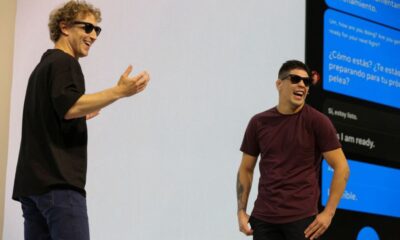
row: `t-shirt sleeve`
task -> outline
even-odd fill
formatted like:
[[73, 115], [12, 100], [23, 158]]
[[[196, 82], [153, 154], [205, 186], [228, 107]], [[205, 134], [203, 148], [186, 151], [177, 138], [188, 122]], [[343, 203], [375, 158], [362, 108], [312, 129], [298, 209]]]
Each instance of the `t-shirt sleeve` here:
[[338, 138], [336, 129], [335, 128], [329, 118], [322, 114], [321, 114], [316, 118], [314, 120], [314, 128], [316, 137], [316, 141], [319, 148], [322, 153], [325, 152], [333, 150], [338, 148], [342, 148]]
[[257, 135], [257, 121], [255, 117], [253, 117], [250, 121], [246, 129], [245, 133], [240, 149], [242, 152], [250, 155], [256, 157], [259, 155], [260, 151]]
[[63, 119], [65, 115], [68, 111], [74, 104], [85, 92], [83, 75], [79, 66], [74, 66], [74, 64], [70, 62], [62, 62], [63, 66], [53, 68], [51, 82], [52, 80], [51, 95], [53, 105], [58, 116]]

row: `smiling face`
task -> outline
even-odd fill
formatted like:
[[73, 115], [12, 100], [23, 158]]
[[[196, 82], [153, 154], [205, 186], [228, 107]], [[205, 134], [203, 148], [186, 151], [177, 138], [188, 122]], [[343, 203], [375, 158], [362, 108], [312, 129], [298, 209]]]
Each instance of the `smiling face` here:
[[[282, 79], [278, 79], [276, 82], [276, 86], [279, 92], [279, 96], [278, 111], [283, 114], [292, 114], [297, 112], [301, 110], [305, 103], [305, 100], [308, 93], [309, 89], [310, 88], [305, 85], [304, 81], [300, 81], [297, 83], [292, 83], [289, 77]], [[302, 77], [309, 77], [306, 71], [302, 69], [293, 69], [288, 73]]]
[[78, 15], [74, 22], [82, 22], [80, 23], [75, 23], [70, 25], [66, 25], [66, 23], [60, 23], [60, 27], [63, 34], [60, 38], [56, 43], [56, 48], [58, 48], [78, 59], [78, 58], [87, 56], [89, 52], [91, 45], [96, 41], [97, 37], [95, 29], [88, 33], [85, 32], [85, 24], [83, 23], [88, 23], [97, 26], [97, 22], [95, 17], [91, 13], [86, 15]]

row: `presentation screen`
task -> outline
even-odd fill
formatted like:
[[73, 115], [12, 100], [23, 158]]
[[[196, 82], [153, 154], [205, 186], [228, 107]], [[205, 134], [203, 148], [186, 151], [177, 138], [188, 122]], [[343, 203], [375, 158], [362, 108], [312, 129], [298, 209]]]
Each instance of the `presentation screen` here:
[[[307, 0], [306, 39], [306, 62], [314, 70], [320, 73], [321, 80], [311, 88], [307, 102], [318, 109], [330, 118], [336, 128], [338, 137], [349, 163], [351, 173], [347, 186], [337, 210], [333, 223], [321, 239], [366, 240], [400, 239], [398, 228], [400, 224], [400, 207], [396, 200], [400, 198], [400, 192], [397, 187], [400, 177], [400, 159], [399, 155], [400, 135], [400, 57], [400, 3], [396, 1], [367, 0], [359, 1], [337, 0]], [[334, 170], [324, 161], [321, 167], [321, 209], [326, 205], [330, 192], [330, 185]]]

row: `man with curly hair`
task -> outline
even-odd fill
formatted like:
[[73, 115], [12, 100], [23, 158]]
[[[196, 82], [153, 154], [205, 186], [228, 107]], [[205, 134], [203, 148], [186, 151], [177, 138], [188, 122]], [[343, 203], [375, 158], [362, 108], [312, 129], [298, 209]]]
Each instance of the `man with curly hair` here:
[[87, 133], [86, 120], [96, 116], [102, 108], [122, 98], [134, 95], [144, 90], [149, 80], [149, 74], [144, 71], [130, 78], [132, 66], [128, 67], [114, 86], [99, 92], [91, 94], [85, 94], [85, 81], [78, 59], [87, 56], [92, 45], [99, 36], [101, 29], [97, 24], [102, 20], [100, 10], [83, 1], [69, 1], [51, 13], [49, 21], [50, 38], [55, 44], [54, 48], [46, 51], [30, 76], [26, 92], [23, 114], [22, 136], [13, 192], [13, 199], [21, 202], [24, 220], [24, 231], [25, 239], [63, 239], [84, 240], [89, 239], [89, 228], [86, 204], [86, 194], [85, 189], [87, 166]]

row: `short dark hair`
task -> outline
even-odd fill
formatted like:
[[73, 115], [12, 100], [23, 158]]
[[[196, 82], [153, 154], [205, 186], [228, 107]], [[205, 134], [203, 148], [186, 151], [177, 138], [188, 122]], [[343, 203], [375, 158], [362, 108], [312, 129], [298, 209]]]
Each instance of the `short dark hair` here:
[[300, 69], [306, 71], [309, 77], [311, 77], [311, 72], [308, 66], [302, 62], [298, 60], [289, 60], [282, 64], [282, 65], [279, 71], [278, 76], [279, 79], [282, 79], [288, 76], [291, 70], [298, 69]]
[[50, 15], [48, 25], [50, 34], [50, 38], [53, 42], [57, 42], [61, 35], [61, 30], [59, 26], [60, 22], [64, 21], [69, 25], [80, 15], [86, 16], [91, 13], [95, 18], [97, 22], [101, 22], [101, 13], [99, 9], [94, 7], [90, 4], [89, 4], [84, 1], [75, 0], [71, 0], [60, 7], [52, 11]]

